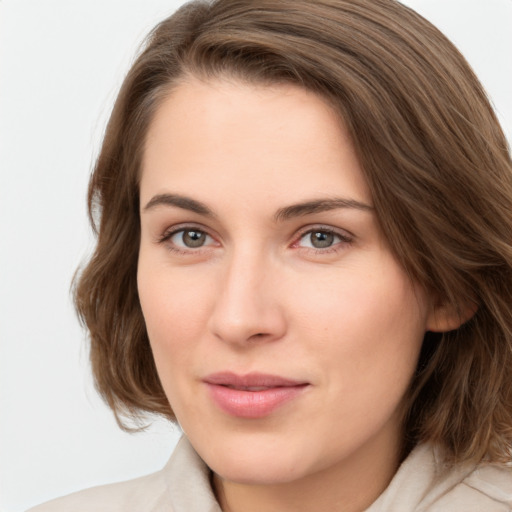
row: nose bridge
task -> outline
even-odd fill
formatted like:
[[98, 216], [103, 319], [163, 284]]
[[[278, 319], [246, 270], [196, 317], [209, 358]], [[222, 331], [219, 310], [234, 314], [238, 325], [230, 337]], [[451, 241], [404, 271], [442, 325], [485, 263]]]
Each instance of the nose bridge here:
[[285, 328], [284, 316], [274, 287], [271, 278], [273, 271], [271, 260], [263, 250], [259, 250], [246, 246], [233, 251], [226, 259], [218, 287], [219, 293], [213, 308], [210, 325], [213, 334], [227, 342], [234, 343], [244, 343], [251, 339], [269, 340], [278, 338], [283, 335]]

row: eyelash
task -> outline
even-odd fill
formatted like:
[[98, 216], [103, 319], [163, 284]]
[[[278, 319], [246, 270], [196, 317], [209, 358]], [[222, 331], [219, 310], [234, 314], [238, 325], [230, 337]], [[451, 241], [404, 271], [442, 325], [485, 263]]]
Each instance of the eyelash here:
[[[311, 228], [305, 229], [299, 233], [290, 247], [301, 250], [312, 251], [316, 254], [329, 254], [341, 250], [341, 246], [353, 244], [353, 236], [349, 234], [341, 232], [330, 227], [324, 226], [316, 226]], [[184, 249], [174, 244], [168, 243], [176, 234], [187, 231], [201, 233], [215, 240], [205, 229], [199, 226], [191, 225], [180, 225], [166, 231], [156, 240], [160, 244], [167, 244], [170, 251], [177, 253], [187, 255], [193, 253], [197, 253], [209, 246], [200, 246], [196, 248], [192, 248]], [[321, 233], [337, 237], [340, 241], [335, 243], [331, 246], [323, 248], [306, 247], [302, 247], [298, 244], [305, 237], [314, 233]]]
[[[337, 252], [342, 250], [343, 246], [350, 245], [353, 243], [353, 236], [348, 234], [349, 233], [339, 231], [327, 226], [315, 226], [312, 228], [308, 228], [301, 232], [292, 246], [298, 249], [304, 249], [308, 251], [314, 251], [315, 254], [328, 254]], [[314, 234], [315, 233], [321, 233], [333, 236], [339, 238], [340, 241], [335, 243], [331, 246], [325, 248], [303, 247], [298, 245], [305, 236]]]
[[203, 245], [195, 249], [191, 248], [186, 249], [175, 245], [176, 244], [169, 243], [172, 238], [177, 234], [183, 232], [192, 232], [202, 233], [211, 238], [214, 239], [205, 229], [199, 226], [193, 225], [183, 225], [179, 226], [176, 226], [166, 231], [160, 236], [158, 238], [157, 242], [160, 244], [167, 244], [167, 247], [169, 250], [178, 254], [188, 255], [192, 253], [198, 253], [201, 249], [205, 249]]

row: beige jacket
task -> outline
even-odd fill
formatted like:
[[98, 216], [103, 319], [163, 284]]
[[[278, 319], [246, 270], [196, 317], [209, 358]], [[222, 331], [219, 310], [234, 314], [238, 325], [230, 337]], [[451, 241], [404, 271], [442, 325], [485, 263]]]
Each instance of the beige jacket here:
[[[512, 512], [512, 470], [496, 466], [462, 467], [445, 474], [441, 474], [435, 451], [426, 444], [416, 448], [404, 462], [386, 490], [366, 512]], [[184, 436], [180, 441], [167, 465], [160, 471], [147, 476], [124, 482], [97, 487], [63, 497], [33, 508], [28, 512], [222, 512], [210, 488], [210, 471]]]

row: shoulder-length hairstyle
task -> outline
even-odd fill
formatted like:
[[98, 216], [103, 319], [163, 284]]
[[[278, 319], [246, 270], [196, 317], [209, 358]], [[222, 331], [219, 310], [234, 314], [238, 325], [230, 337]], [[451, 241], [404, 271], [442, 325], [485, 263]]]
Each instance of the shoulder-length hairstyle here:
[[411, 277], [441, 302], [462, 313], [470, 302], [478, 311], [456, 331], [426, 334], [418, 367], [405, 400], [404, 431], [408, 446], [427, 440], [444, 447], [448, 462], [510, 461], [512, 451], [512, 168], [507, 142], [479, 81], [455, 47], [425, 19], [395, 0], [199, 0], [188, 3], [154, 29], [127, 76], [116, 101], [90, 183], [88, 199], [90, 218], [98, 236], [96, 251], [77, 277], [75, 292], [76, 309], [90, 333], [92, 367], [98, 389], [123, 427], [122, 417], [136, 418], [145, 411], [174, 418], [156, 372], [137, 293], [136, 275], [140, 236], [139, 177], [147, 130], [157, 107], [188, 74], [207, 79], [227, 76], [250, 83], [267, 84], [286, 83], [299, 85], [327, 99], [348, 129], [371, 191], [377, 216], [394, 255]]

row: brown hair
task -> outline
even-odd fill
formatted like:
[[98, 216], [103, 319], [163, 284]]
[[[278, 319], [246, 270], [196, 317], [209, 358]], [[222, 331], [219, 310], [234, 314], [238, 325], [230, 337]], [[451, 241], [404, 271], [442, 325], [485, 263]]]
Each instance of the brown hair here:
[[216, 0], [190, 2], [156, 27], [127, 76], [115, 104], [89, 187], [89, 212], [98, 235], [96, 251], [78, 278], [75, 297], [77, 310], [90, 332], [92, 365], [98, 389], [116, 414], [135, 417], [144, 410], [174, 418], [156, 372], [137, 295], [136, 274], [140, 231], [138, 181], [146, 133], [154, 113], [165, 96], [187, 73], [205, 78], [228, 75], [253, 83], [295, 83], [327, 98], [349, 130], [372, 193], [376, 213], [395, 256], [415, 281], [433, 293], [438, 300], [462, 311], [469, 302], [479, 305], [476, 314], [457, 330], [441, 334], [427, 333], [418, 367], [406, 400], [405, 433], [410, 444], [429, 440], [444, 447], [449, 461], [509, 461], [512, 447], [512, 169], [507, 143], [479, 81], [458, 51], [436, 28], [410, 9], [393, 0]]

